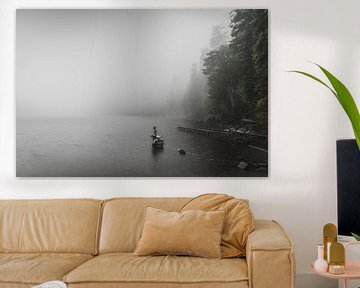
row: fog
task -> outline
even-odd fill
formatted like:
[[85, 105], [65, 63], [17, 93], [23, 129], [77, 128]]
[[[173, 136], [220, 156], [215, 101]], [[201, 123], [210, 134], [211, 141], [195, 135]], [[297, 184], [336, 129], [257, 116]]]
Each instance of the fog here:
[[16, 72], [17, 117], [38, 116], [84, 116], [102, 114], [148, 115], [165, 114], [171, 102], [180, 104], [188, 85], [190, 72], [193, 63], [199, 63], [201, 50], [209, 46], [212, 30], [215, 25], [229, 26], [229, 10], [214, 10], [17, 10], [17, 26], [16, 43], [17, 49]]

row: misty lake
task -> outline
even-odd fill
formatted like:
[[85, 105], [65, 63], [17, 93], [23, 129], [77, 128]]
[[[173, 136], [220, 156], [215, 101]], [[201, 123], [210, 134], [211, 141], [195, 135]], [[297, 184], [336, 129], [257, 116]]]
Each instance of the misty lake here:
[[[210, 137], [201, 135], [195, 135], [177, 131], [176, 126], [190, 126], [185, 120], [167, 118], [124, 116], [100, 116], [89, 118], [69, 118], [17, 119], [17, 176], [30, 177], [87, 177], [170, 176], [194, 176], [198, 177], [207, 176], [266, 176], [265, 173], [254, 172], [241, 170], [237, 165], [241, 159], [252, 156], [253, 151], [244, 145], [231, 145]], [[153, 125], [157, 126], [159, 134], [163, 135], [165, 142], [164, 150], [152, 150], [151, 137]], [[176, 149], [181, 148], [186, 151], [186, 155], [180, 155]]]

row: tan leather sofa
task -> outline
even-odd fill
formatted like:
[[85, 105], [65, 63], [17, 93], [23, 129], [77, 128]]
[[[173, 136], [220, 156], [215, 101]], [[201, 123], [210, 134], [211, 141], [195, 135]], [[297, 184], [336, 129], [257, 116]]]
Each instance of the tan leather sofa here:
[[255, 231], [251, 233], [248, 239], [246, 258], [222, 259], [210, 259], [182, 256], [151, 256], [139, 257], [131, 255], [141, 235], [145, 207], [150, 206], [173, 211], [179, 210], [189, 199], [183, 198], [118, 198], [104, 201], [88, 199], [44, 200], [0, 200], [0, 288], [28, 287], [51, 280], [62, 280], [72, 288], [94, 287], [145, 288], [240, 288], [244, 287], [257, 288], [294, 288], [294, 258], [291, 242], [282, 228], [275, 222], [267, 220], [257, 220]]

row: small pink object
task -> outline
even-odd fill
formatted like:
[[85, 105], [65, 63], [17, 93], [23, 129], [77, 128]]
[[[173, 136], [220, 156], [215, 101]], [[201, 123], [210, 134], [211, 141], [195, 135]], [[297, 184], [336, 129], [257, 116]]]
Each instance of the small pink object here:
[[314, 269], [320, 272], [326, 272], [328, 268], [328, 264], [327, 261], [324, 260], [324, 246], [321, 244], [319, 244], [318, 247], [318, 258], [315, 262], [314, 265]]

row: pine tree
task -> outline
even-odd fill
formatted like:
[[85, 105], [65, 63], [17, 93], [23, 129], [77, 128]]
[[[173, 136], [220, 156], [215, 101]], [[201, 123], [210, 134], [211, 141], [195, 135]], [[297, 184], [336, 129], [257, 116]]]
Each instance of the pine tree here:
[[[231, 39], [229, 44], [225, 43], [216, 48], [209, 51], [204, 60], [204, 66], [203, 73], [207, 76], [209, 89], [209, 113], [220, 122], [230, 124], [240, 124], [241, 119], [248, 118], [256, 120], [258, 131], [267, 132], [268, 88], [268, 32], [267, 28], [268, 18], [268, 10], [234, 10], [230, 13], [231, 21]], [[219, 28], [214, 28], [213, 39], [211, 39], [212, 47], [216, 47], [217, 39], [220, 39], [219, 34]]]

